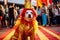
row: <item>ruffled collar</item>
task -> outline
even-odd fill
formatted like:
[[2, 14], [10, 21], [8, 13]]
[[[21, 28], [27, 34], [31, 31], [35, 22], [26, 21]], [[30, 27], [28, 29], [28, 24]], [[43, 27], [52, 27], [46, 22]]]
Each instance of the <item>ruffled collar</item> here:
[[26, 21], [25, 19], [21, 19], [21, 23], [26, 25], [30, 25], [33, 26], [33, 20], [31, 21]]

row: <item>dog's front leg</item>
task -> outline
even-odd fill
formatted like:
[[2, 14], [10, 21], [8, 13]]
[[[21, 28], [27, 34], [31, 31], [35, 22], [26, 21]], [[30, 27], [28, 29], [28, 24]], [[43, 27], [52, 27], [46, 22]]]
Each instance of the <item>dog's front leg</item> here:
[[35, 40], [35, 35], [34, 31], [35, 33], [33, 26], [29, 31], [30, 34], [31, 32], [30, 39], [31, 40]]
[[19, 33], [18, 40], [22, 40], [22, 33]]
[[30, 36], [30, 40], [35, 40], [34, 34], [33, 34]]

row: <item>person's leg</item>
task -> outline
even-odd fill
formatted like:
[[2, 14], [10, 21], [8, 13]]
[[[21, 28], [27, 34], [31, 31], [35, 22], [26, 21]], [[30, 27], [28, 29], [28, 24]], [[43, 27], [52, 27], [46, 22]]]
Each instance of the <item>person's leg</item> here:
[[57, 18], [57, 22], [59, 27], [59, 23], [60, 19], [59, 21], [60, 17], [58, 15]]
[[8, 20], [5, 20], [6, 27], [8, 28]]
[[4, 29], [5, 25], [5, 22], [4, 17], [1, 21], [2, 26]]
[[55, 21], [53, 17], [52, 19], [52, 25], [56, 24], [55, 23]]
[[59, 17], [59, 27], [60, 25], [60, 15]]
[[56, 26], [58, 26], [58, 17], [56, 15]]
[[14, 24], [14, 17], [12, 17], [12, 27]]
[[6, 15], [4, 15], [3, 20], [3, 24], [5, 28], [6, 26], [6, 21], [5, 23], [6, 18]]
[[45, 26], [47, 26], [47, 15], [45, 15], [45, 22], [46, 20]]
[[42, 26], [44, 23], [44, 19], [42, 14]]
[[42, 26], [42, 16], [40, 16], [40, 22]]
[[9, 21], [9, 27], [12, 27], [12, 23], [11, 25], [12, 18], [10, 16]]
[[38, 25], [39, 23], [40, 25], [39, 20], [40, 22], [39, 18], [39, 14], [36, 19], [38, 21]]
[[50, 27], [52, 24], [52, 18], [50, 18]]
[[47, 24], [47, 16], [45, 15], [44, 14], [42, 18], [43, 22], [43, 26], [46, 26]]
[[39, 22], [39, 25], [41, 25], [41, 18], [39, 14], [38, 18]]
[[11, 21], [10, 23], [11, 18], [9, 16], [9, 25], [11, 25]]
[[2, 25], [1, 24], [1, 19], [0, 22], [0, 30], [1, 28]]
[[7, 24], [9, 27], [9, 17], [7, 17]]

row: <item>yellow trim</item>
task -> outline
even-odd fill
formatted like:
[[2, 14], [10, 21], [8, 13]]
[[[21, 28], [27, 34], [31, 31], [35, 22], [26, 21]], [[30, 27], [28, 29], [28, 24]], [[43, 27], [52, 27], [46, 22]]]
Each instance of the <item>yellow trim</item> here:
[[13, 34], [14, 36], [15, 30], [14, 30], [6, 36], [3, 40], [9, 40], [12, 36]]
[[40, 39], [41, 40], [49, 40], [48, 37], [44, 36], [46, 35], [44, 34], [39, 30], [37, 30], [37, 33]]
[[47, 32], [55, 37], [60, 40], [60, 35], [58, 35], [48, 30], [43, 27], [39, 27], [41, 28]]

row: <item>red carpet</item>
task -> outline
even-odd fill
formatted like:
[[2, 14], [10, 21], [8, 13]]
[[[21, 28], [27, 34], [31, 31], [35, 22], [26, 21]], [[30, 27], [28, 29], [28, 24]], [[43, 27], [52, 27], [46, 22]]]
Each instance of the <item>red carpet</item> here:
[[[60, 40], [60, 33], [57, 32], [53, 30], [50, 29], [50, 28], [40, 27], [38, 28], [37, 33], [35, 38], [36, 40]], [[12, 28], [12, 29], [8, 30], [8, 32], [5, 33], [6, 33], [0, 36], [0, 40], [8, 40], [8, 38], [10, 38], [12, 34], [15, 33], [13, 32], [14, 31], [14, 28]], [[11, 33], [12, 32], [12, 33]], [[9, 34], [10, 34], [10, 35]], [[9, 36], [8, 35], [9, 35]], [[7, 37], [8, 36], [8, 37]]]

